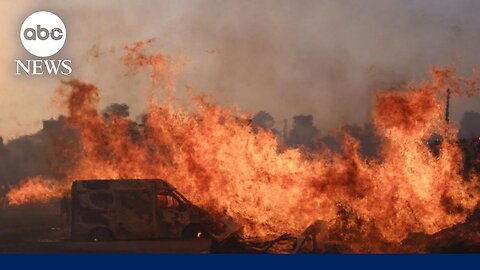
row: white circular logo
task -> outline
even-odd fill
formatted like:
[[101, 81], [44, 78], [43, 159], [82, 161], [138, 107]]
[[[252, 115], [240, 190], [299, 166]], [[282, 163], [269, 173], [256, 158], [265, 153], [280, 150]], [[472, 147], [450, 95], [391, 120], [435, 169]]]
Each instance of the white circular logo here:
[[48, 57], [57, 53], [64, 45], [66, 38], [66, 29], [62, 20], [56, 15], [50, 12], [44, 11], [40, 11], [32, 14], [26, 18], [21, 27], [20, 36], [21, 41], [25, 49], [32, 54], [38, 57]]

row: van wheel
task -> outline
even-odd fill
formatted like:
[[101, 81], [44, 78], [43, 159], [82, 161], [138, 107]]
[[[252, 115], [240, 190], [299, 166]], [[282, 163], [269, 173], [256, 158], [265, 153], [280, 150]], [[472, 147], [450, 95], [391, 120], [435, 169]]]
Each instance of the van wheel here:
[[206, 237], [206, 233], [201, 225], [197, 224], [190, 224], [183, 230], [182, 237], [184, 238], [191, 239], [198, 238], [202, 238]]
[[105, 228], [97, 228], [93, 230], [92, 231], [90, 235], [90, 241], [95, 242], [101, 242], [112, 241], [114, 240], [113, 235], [110, 230], [109, 230]]

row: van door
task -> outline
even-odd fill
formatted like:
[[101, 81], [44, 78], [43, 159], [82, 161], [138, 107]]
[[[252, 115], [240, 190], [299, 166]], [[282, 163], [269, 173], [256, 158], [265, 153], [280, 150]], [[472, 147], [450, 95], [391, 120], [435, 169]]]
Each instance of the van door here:
[[188, 218], [183, 208], [186, 207], [172, 194], [174, 193], [167, 191], [157, 193], [156, 198], [157, 233], [158, 233], [159, 237], [180, 237], [182, 233], [183, 228], [188, 224]]
[[117, 201], [117, 223], [116, 238], [123, 240], [131, 240], [150, 239], [154, 238], [154, 226], [152, 198], [152, 193], [148, 190], [118, 190], [117, 193], [118, 200]]

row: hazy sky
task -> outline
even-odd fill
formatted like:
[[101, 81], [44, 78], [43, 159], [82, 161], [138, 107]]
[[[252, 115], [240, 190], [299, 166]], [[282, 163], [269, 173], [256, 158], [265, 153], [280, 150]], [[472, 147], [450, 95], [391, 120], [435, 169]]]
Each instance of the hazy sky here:
[[[2, 41], [0, 53], [0, 136], [9, 139], [39, 130], [42, 120], [59, 115], [57, 110], [49, 101], [61, 77], [41, 77], [15, 76], [15, 59], [33, 59], [22, 46], [19, 39], [19, 30], [22, 22], [31, 13], [41, 10], [52, 11], [62, 18], [66, 25], [68, 34], [65, 46], [54, 58], [59, 59], [72, 59], [74, 71], [71, 77], [94, 82], [102, 89], [102, 107], [114, 102], [129, 103], [133, 116], [145, 110], [145, 92], [149, 84], [147, 76], [128, 77], [119, 60], [121, 46], [141, 39], [155, 38], [158, 50], [173, 55], [186, 55], [193, 65], [180, 76], [178, 85], [181, 90], [186, 83], [198, 91], [214, 92], [217, 100], [224, 104], [253, 112], [264, 110], [270, 112], [279, 124], [297, 114], [311, 114], [322, 131], [347, 123], [362, 123], [369, 120], [373, 92], [378, 89], [389, 88], [399, 83], [424, 78], [428, 68], [434, 65], [454, 64], [465, 74], [472, 68], [480, 66], [480, 1], [405, 0], [391, 1], [376, 0], [348, 1], [323, 0], [309, 1], [217, 1], [211, 0], [199, 1], [12, 1], [0, 0], [0, 37]], [[452, 106], [453, 119], [458, 119], [466, 109], [480, 109], [480, 97], [469, 100], [456, 100]], [[91, 50], [96, 43], [100, 56], [97, 60], [91, 57]], [[218, 50], [216, 54], [206, 52], [214, 49]]]

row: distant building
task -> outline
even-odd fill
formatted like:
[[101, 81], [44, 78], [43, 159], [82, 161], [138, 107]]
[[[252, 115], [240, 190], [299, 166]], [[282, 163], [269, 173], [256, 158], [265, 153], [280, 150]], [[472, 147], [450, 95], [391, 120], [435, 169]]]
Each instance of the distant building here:
[[48, 120], [43, 120], [42, 125], [43, 123], [43, 131], [48, 131], [46, 132], [53, 131], [59, 131], [65, 128], [65, 120], [64, 116], [59, 116], [59, 118], [58, 119], [54, 119], [52, 118]]

